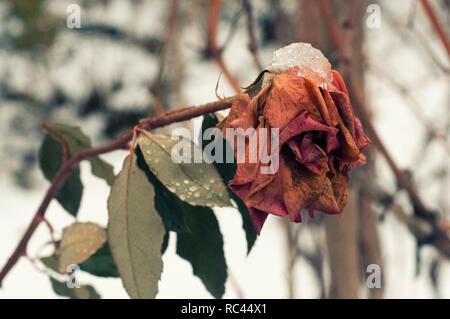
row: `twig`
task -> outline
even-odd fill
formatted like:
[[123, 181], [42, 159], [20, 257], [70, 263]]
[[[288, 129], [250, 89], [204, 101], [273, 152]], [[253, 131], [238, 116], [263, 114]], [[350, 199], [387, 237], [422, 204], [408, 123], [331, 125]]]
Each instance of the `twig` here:
[[[9, 259], [0, 273], [0, 288], [4, 278], [17, 262], [21, 256], [25, 255], [28, 242], [39, 224], [44, 220], [44, 216], [51, 201], [57, 194], [67, 178], [82, 160], [105, 153], [125, 148], [133, 136], [134, 129], [121, 135], [117, 138], [107, 143], [100, 146], [87, 149], [75, 155], [69, 157], [64, 160], [61, 167], [56, 174], [39, 207], [28, 228]], [[164, 113], [157, 117], [141, 120], [138, 127], [144, 129], [151, 130], [177, 122], [185, 121], [206, 114], [230, 108], [232, 103], [233, 97], [218, 102], [214, 102], [195, 107], [189, 107]]]
[[410, 108], [412, 112], [418, 121], [421, 122], [431, 135], [437, 138], [442, 142], [448, 153], [450, 153], [450, 146], [448, 142], [447, 137], [434, 128], [432, 124], [426, 118], [422, 112], [419, 104], [408, 92], [407, 88], [395, 79], [392, 75], [385, 71], [383, 69], [372, 63], [365, 61], [367, 65], [377, 74], [387, 80], [392, 86], [396, 88], [399, 93], [409, 102]]
[[448, 55], [450, 56], [450, 42], [446, 34], [444, 29], [441, 25], [433, 9], [428, 0], [421, 0], [422, 5], [428, 16], [428, 17], [436, 32], [440, 38], [446, 50]]
[[[405, 190], [408, 194], [415, 208], [415, 213], [424, 219], [435, 220], [435, 215], [426, 208], [407, 175], [404, 171], [400, 169], [387, 149], [378, 134], [370, 119], [370, 116], [364, 104], [364, 100], [362, 94], [363, 91], [358, 82], [353, 80], [355, 78], [352, 74], [352, 69], [350, 69], [350, 89], [355, 108], [361, 120], [363, 125], [372, 139], [375, 145], [384, 157], [395, 176], [399, 187]], [[340, 54], [345, 54], [344, 42], [342, 40], [339, 31], [339, 27], [337, 22], [331, 11], [331, 6], [328, 0], [321, 0], [320, 2], [323, 8], [324, 15], [329, 31], [332, 36], [334, 45]]]
[[222, 52], [217, 46], [216, 38], [219, 13], [221, 4], [221, 0], [211, 0], [210, 5], [208, 19], [208, 45], [207, 50], [209, 54], [213, 57], [221, 70], [237, 94], [241, 93], [240, 85], [237, 81], [232, 75], [226, 66], [223, 60], [222, 56]]
[[247, 28], [249, 39], [248, 47], [250, 52], [251, 52], [255, 65], [256, 66], [258, 70], [262, 70], [262, 65], [260, 61], [259, 57], [257, 53], [257, 49], [258, 47], [254, 30], [253, 17], [253, 9], [250, 0], [244, 0], [244, 2], [243, 2], [247, 17]]
[[160, 94], [161, 84], [165, 61], [167, 49], [170, 43], [173, 34], [175, 29], [178, 9], [179, 0], [172, 0], [169, 17], [168, 18], [165, 36], [164, 41], [161, 46], [158, 55], [158, 62], [159, 66], [156, 78], [150, 88], [150, 90], [154, 97], [154, 106], [156, 115], [160, 115], [164, 112], [164, 108], [161, 99]]
[[337, 51], [339, 56], [338, 63], [343, 63], [341, 64], [347, 65], [350, 61], [341, 37], [340, 35], [338, 23], [335, 20], [333, 14], [333, 10], [329, 1], [327, 0], [320, 0], [319, 3], [324, 16], [324, 20], [329, 30], [329, 33], [334, 46]]

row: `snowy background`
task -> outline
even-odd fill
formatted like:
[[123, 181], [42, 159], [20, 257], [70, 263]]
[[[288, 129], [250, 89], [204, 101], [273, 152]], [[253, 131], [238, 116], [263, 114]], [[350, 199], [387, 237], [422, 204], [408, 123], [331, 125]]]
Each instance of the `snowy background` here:
[[[157, 58], [144, 53], [141, 49], [105, 39], [84, 37], [71, 30], [59, 33], [48, 55], [45, 67], [33, 61], [27, 53], [0, 49], [0, 77], [9, 77], [8, 81], [19, 90], [24, 90], [39, 99], [45, 99], [54, 83], [71, 96], [71, 101], [51, 114], [51, 119], [81, 126], [93, 139], [94, 145], [103, 140], [98, 128], [102, 125], [101, 115], [93, 115], [82, 120], [77, 117], [74, 105], [80, 102], [94, 82], [101, 88], [110, 87], [112, 79], [121, 78], [124, 86], [120, 93], [113, 95], [109, 103], [119, 109], [128, 105], [144, 109], [152, 101], [146, 85], [157, 73]], [[18, 185], [11, 172], [18, 168], [16, 153], [26, 149], [36, 155], [42, 136], [33, 122], [47, 120], [46, 116], [25, 105], [4, 101], [0, 103], [0, 209], [0, 267], [4, 264], [20, 239], [42, 198], [48, 184], [37, 167], [32, 172], [33, 186], [25, 190]], [[224, 238], [225, 252], [231, 279], [227, 282], [225, 298], [239, 297], [234, 280], [247, 298], [287, 298], [286, 277], [287, 262], [282, 223], [276, 218], [270, 216], [250, 255], [246, 256], [246, 242], [239, 213], [231, 209], [215, 209]], [[438, 144], [432, 144], [424, 154], [418, 154], [425, 131], [409, 109], [403, 96], [367, 71], [366, 80], [367, 101], [373, 112], [375, 125], [387, 147], [400, 167], [416, 167], [417, 158], [426, 163], [414, 174], [428, 186], [420, 188], [420, 193], [431, 208], [449, 207], [449, 195], [443, 204], [439, 202], [442, 189], [426, 179], [432, 173], [427, 169], [435, 163], [445, 163], [449, 166], [448, 153]], [[394, 32], [383, 19], [381, 29], [366, 29], [365, 51], [370, 59], [382, 58], [379, 64], [385, 71], [395, 75], [406, 86], [414, 85], [413, 98], [419, 102], [423, 113], [441, 126], [449, 117], [448, 98], [448, 75], [430, 71], [430, 62], [423, 49], [417, 48], [408, 32]], [[389, 213], [379, 227], [384, 264], [382, 271], [385, 278], [385, 298], [450, 298], [450, 261], [441, 262], [438, 296], [433, 288], [427, 270], [436, 254], [434, 249], [426, 247], [421, 251], [422, 271], [416, 276], [415, 253], [415, 240], [406, 227]], [[202, 46], [204, 39], [200, 22], [186, 15], [187, 20], [176, 42], [181, 48], [177, 57], [183, 61], [183, 82], [173, 100], [174, 106], [197, 105], [216, 100], [214, 90], [220, 71], [215, 63], [202, 61], [195, 49]], [[137, 7], [124, 0], [112, 0], [105, 6], [94, 7], [82, 12], [82, 24], [92, 21], [104, 21], [141, 37], [162, 34], [166, 23], [167, 5], [166, 1], [144, 1]], [[199, 279], [193, 276], [190, 264], [176, 255], [174, 233], [164, 256], [164, 269], [157, 298], [211, 298]], [[6, 278], [0, 291], [0, 298], [55, 298], [47, 275], [39, 272], [31, 262], [23, 257]], [[81, 166], [84, 190], [78, 221], [93, 221], [105, 226], [107, 222], [106, 202], [109, 190], [105, 182], [92, 176], [85, 162]], [[247, 48], [245, 21], [241, 19], [237, 32], [224, 53], [224, 59], [231, 72], [243, 86], [252, 82], [260, 71], [255, 68]], [[296, 296], [300, 298], [318, 298], [320, 293], [314, 274], [308, 263], [301, 259], [296, 265]], [[79, 281], [94, 285], [104, 298], [128, 298], [119, 279], [100, 279], [85, 273], [79, 273]], [[382, 20], [386, 11], [403, 25], [407, 23], [407, 14], [414, 0], [380, 1]], [[46, 215], [59, 235], [62, 228], [72, 223], [74, 219], [65, 212], [57, 202], [53, 200]], [[33, 236], [28, 248], [30, 256], [44, 255], [50, 251], [44, 244], [50, 240], [48, 229], [42, 224]], [[387, 189], [395, 190], [395, 181], [384, 160], [380, 158], [377, 162], [378, 177]], [[46, 1], [47, 10], [64, 21], [67, 5], [76, 1]], [[416, 12], [415, 27], [427, 37], [436, 37], [422, 12]], [[18, 21], [2, 19], [0, 32], [21, 33], [24, 29]], [[102, 157], [114, 166], [117, 173], [126, 154], [120, 150]], [[259, 51], [263, 65], [270, 64], [272, 52], [279, 47], [268, 45]], [[448, 57], [438, 41], [429, 41], [439, 59], [448, 63]], [[24, 121], [20, 124], [26, 134], [11, 133], [11, 124], [18, 113]], [[223, 76], [219, 88], [219, 95], [229, 96], [235, 94]], [[227, 35], [228, 25], [219, 26], [219, 40], [223, 41]], [[267, 8], [259, 1], [253, 1], [257, 14]], [[3, 1], [0, 5], [0, 15], [6, 16], [9, 5]], [[70, 57], [62, 59], [66, 50], [72, 51]], [[282, 6], [292, 6], [292, 1], [282, 1]], [[186, 7], [196, 1], [182, 1]], [[408, 201], [403, 193], [399, 201]]]

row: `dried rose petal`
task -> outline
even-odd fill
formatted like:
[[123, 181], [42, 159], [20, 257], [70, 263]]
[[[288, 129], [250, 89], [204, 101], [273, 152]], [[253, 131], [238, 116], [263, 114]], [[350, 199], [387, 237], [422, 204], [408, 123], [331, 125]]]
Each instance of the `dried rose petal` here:
[[[254, 225], [259, 235], [268, 214], [283, 216], [289, 215], [291, 222], [301, 222], [301, 210], [306, 209], [312, 218], [316, 210], [330, 214], [341, 214], [347, 202], [348, 173], [353, 169], [365, 163], [365, 156], [360, 152], [371, 143], [368, 137], [364, 134], [359, 119], [355, 117], [345, 85], [339, 73], [333, 71], [333, 83], [328, 86], [329, 90], [319, 87], [315, 77], [309, 78], [300, 75], [299, 67], [294, 67], [273, 76], [271, 83], [265, 87], [251, 100], [247, 94], [241, 94], [235, 99], [223, 130], [224, 138], [231, 139], [226, 134], [226, 128], [255, 128], [256, 132], [246, 140], [246, 161], [238, 164], [235, 176], [229, 183], [229, 187], [242, 199], [248, 208]], [[261, 154], [257, 154], [257, 163], [249, 163], [249, 146], [258, 142], [259, 131], [263, 129], [279, 128], [279, 147], [277, 151], [279, 155], [279, 168], [274, 174], [262, 174], [260, 168], [269, 165], [261, 163]]]

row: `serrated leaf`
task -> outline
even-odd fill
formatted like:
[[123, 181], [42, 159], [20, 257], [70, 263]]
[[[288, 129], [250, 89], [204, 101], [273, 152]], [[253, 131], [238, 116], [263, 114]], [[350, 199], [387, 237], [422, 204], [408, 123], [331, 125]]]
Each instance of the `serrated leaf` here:
[[[177, 232], [177, 252], [183, 258], [189, 261], [192, 265], [195, 275], [201, 279], [207, 289], [216, 297], [222, 297], [227, 275], [226, 270], [227, 268], [223, 248], [223, 240], [217, 220], [211, 208], [199, 206], [192, 206], [182, 201], [176, 196], [167, 190], [163, 184], [154, 176], [145, 163], [142, 157], [142, 153], [138, 145], [136, 149], [137, 161], [138, 165], [145, 173], [150, 183], [154, 185], [155, 189], [160, 192], [160, 197], [155, 196], [155, 201], [159, 200], [161, 205], [155, 205], [155, 207], [164, 207], [168, 202], [173, 209], [172, 211], [164, 211], [162, 219], [174, 227], [171, 229]], [[163, 245], [163, 252], [166, 247]], [[202, 227], [206, 227], [205, 231]]]
[[[83, 186], [80, 177], [80, 171], [78, 167], [73, 170], [71, 175], [67, 178], [64, 184], [59, 191], [55, 198], [67, 212], [76, 217], [79, 208], [83, 190]], [[44, 176], [48, 181], [52, 181], [62, 164], [63, 159], [62, 146], [50, 136], [45, 136], [44, 140], [39, 151], [39, 164]]]
[[177, 233], [177, 254], [184, 259], [190, 262], [192, 266], [194, 275], [199, 277], [209, 292], [216, 298], [221, 298], [225, 291], [225, 284], [227, 277], [227, 268], [224, 254], [222, 237], [217, 220], [211, 208], [203, 207], [195, 207], [185, 204], [186, 219], [190, 233]]
[[155, 176], [149, 169], [143, 157], [142, 151], [139, 146], [136, 147], [137, 165], [145, 173], [149, 182], [154, 186], [155, 194], [154, 203], [155, 201], [155, 208], [161, 217], [167, 231], [183, 232], [188, 230], [185, 220], [183, 208], [183, 202], [174, 194], [167, 189]]
[[57, 295], [64, 297], [68, 297], [72, 299], [99, 299], [102, 297], [96, 292], [95, 288], [89, 285], [85, 285], [78, 288], [69, 288], [65, 282], [61, 282], [55, 279], [50, 277], [51, 284], [54, 291]]
[[[241, 216], [243, 224], [243, 228], [245, 232], [246, 236], [247, 244], [247, 254], [250, 252], [257, 238], [257, 234], [252, 222], [250, 215], [246, 206], [242, 200], [236, 195], [228, 189], [230, 197], [237, 205], [237, 208]], [[237, 169], [236, 163], [215, 163], [214, 164], [217, 170], [222, 178], [224, 183], [227, 185], [230, 180], [235, 177], [236, 167]], [[208, 141], [204, 141], [202, 137], [204, 132], [209, 128], [216, 127], [219, 123], [215, 115], [209, 114], [204, 116], [203, 120], [199, 144], [204, 148], [206, 144], [211, 143]], [[221, 137], [217, 137], [222, 139], [223, 150], [222, 154], [227, 154], [227, 152], [233, 152], [228, 142]]]
[[[61, 143], [65, 142], [69, 149], [70, 154], [73, 155], [77, 154], [86, 149], [91, 147], [91, 143], [90, 138], [81, 131], [79, 127], [62, 124], [48, 121], [43, 126], [47, 134]], [[114, 172], [112, 166], [98, 157], [92, 157], [88, 159], [91, 165], [92, 174], [103, 179], [111, 186], [114, 179]]]
[[133, 158], [127, 157], [121, 171], [113, 183], [108, 201], [109, 220], [108, 225], [108, 240], [112, 254], [124, 286], [131, 298], [154, 298], [158, 291], [158, 284], [163, 267], [161, 251], [165, 229], [160, 217], [154, 208], [154, 189], [147, 179], [145, 173], [137, 167], [135, 154]]
[[[197, 147], [190, 141], [185, 139], [181, 140], [174, 140], [168, 136], [148, 133], [150, 132], [146, 132], [138, 137], [138, 142], [146, 163], [151, 171], [164, 185], [168, 190], [175, 194], [182, 200], [192, 205], [209, 206], [209, 207], [216, 206], [222, 207], [231, 205], [227, 190], [214, 166], [205, 162], [199, 163], [194, 163], [194, 149]], [[190, 163], [174, 163], [171, 157], [173, 147], [179, 143], [186, 143], [186, 147], [191, 149], [191, 159]]]
[[101, 248], [94, 254], [85, 261], [79, 265], [81, 270], [85, 271], [93, 275], [101, 277], [119, 277], [118, 271], [113, 259], [108, 243], [105, 243], [102, 248]]
[[85, 261], [99, 249], [103, 246], [107, 239], [105, 230], [98, 225], [90, 222], [86, 223], [78, 223], [78, 222], [64, 228], [59, 250], [60, 251], [59, 260], [59, 272], [65, 272], [68, 266], [74, 264], [79, 264]]

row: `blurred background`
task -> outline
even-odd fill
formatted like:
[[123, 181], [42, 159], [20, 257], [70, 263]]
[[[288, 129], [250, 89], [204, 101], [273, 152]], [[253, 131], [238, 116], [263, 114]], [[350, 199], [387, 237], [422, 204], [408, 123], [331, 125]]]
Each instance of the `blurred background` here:
[[[375, 145], [367, 150], [368, 164], [352, 172], [349, 203], [342, 218], [317, 214], [314, 220], [308, 218], [301, 224], [289, 224], [271, 215], [249, 256], [239, 213], [234, 209], [215, 209], [224, 239], [229, 275], [224, 298], [450, 298], [450, 179], [449, 52], [448, 39], [450, 2], [441, 0], [358, 1], [342, 0], [319, 1], [301, 0], [211, 0], [11, 0], [0, 3], [0, 266], [4, 265], [26, 229], [48, 186], [37, 164], [38, 150], [43, 138], [41, 123], [50, 120], [80, 126], [97, 145], [133, 127], [138, 120], [168, 110], [217, 100], [214, 89], [222, 72], [217, 91], [220, 96], [233, 96], [238, 88], [251, 84], [262, 69], [270, 65], [273, 50], [294, 42], [307, 42], [320, 49], [346, 80], [354, 107]], [[164, 258], [164, 269], [157, 298], [211, 298], [199, 279], [193, 276], [191, 265], [176, 255], [172, 239]], [[47, 275], [26, 258], [22, 258], [6, 278], [0, 291], [0, 298], [56, 298]], [[108, 188], [104, 181], [93, 178], [83, 162], [81, 168], [84, 193], [77, 219], [106, 225]], [[127, 298], [119, 279], [102, 279], [80, 272], [79, 280], [93, 285], [104, 298]], [[50, 231], [42, 224], [31, 239], [27, 251], [31, 260], [49, 253]], [[53, 200], [46, 215], [57, 235], [75, 219]], [[369, 264], [380, 265], [381, 288], [369, 289], [366, 284]], [[72, 3], [80, 7], [81, 28], [71, 28], [67, 21]], [[117, 151], [103, 156], [118, 172], [126, 152]], [[424, 3], [430, 3], [434, 16], [425, 10]], [[182, 125], [193, 127], [200, 119]], [[439, 36], [435, 22], [444, 30]]]

